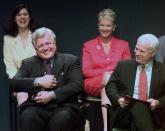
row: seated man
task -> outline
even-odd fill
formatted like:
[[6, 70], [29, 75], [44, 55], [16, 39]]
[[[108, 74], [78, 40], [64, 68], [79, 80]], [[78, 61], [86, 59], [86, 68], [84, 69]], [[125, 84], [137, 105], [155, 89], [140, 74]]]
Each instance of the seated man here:
[[62, 54], [57, 52], [56, 42], [55, 38], [56, 38], [55, 34], [49, 29], [45, 27], [38, 29], [32, 34], [33, 42], [37, 55], [27, 59], [23, 60], [21, 68], [19, 69], [17, 73], [14, 77], [10, 82], [10, 84], [14, 91], [25, 91], [29, 93], [29, 97], [27, 101], [23, 103], [20, 107], [20, 130], [23, 131], [74, 131], [80, 127], [83, 121], [82, 113], [77, 102], [78, 100], [78, 96], [82, 91], [82, 85], [83, 79], [80, 66], [80, 63], [77, 57], [70, 54]]
[[165, 65], [154, 60], [155, 54], [157, 49], [159, 45], [159, 41], [154, 35], [150, 34], [144, 34], [138, 38], [136, 46], [134, 51], [135, 53], [135, 59], [124, 61], [119, 62], [106, 87], [106, 92], [108, 96], [112, 103], [112, 112], [111, 116], [112, 122], [111, 120], [112, 127], [118, 127], [125, 128], [130, 127], [130, 123], [134, 123], [133, 124], [137, 131], [154, 131], [155, 126], [161, 127], [165, 130], [165, 91]]

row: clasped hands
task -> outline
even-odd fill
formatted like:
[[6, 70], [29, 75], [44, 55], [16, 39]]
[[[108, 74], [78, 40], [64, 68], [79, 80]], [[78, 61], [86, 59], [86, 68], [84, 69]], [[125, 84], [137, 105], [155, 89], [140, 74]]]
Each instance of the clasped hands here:
[[[150, 104], [150, 106], [151, 110], [155, 110], [160, 104], [158, 100], [151, 98], [147, 100]], [[123, 108], [126, 107], [129, 103], [129, 101], [127, 101], [123, 98], [125, 97], [121, 97], [118, 99], [118, 103], [122, 109]]]
[[[36, 80], [38, 87], [50, 89], [52, 88], [56, 88], [58, 83], [54, 75], [49, 75], [47, 74], [41, 77], [37, 78], [36, 79]], [[35, 102], [45, 104], [49, 102], [54, 99], [55, 99], [55, 95], [54, 91], [41, 91], [39, 92], [38, 92], [35, 98], [34, 97]]]
[[57, 87], [57, 83], [58, 83], [54, 75], [49, 75], [47, 74], [43, 76], [35, 79], [37, 79], [38, 86], [42, 87], [43, 88], [53, 88]]

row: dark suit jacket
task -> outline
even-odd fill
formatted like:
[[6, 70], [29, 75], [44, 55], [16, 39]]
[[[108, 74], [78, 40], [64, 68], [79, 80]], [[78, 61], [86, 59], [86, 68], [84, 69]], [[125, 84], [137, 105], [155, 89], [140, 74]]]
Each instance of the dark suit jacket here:
[[[137, 68], [137, 63], [134, 61], [136, 60], [131, 60], [127, 61], [123, 61], [119, 62], [110, 79], [106, 87], [106, 92], [112, 104], [112, 108], [116, 111], [117, 114], [117, 108], [119, 107], [117, 102], [120, 97], [124, 94], [128, 95], [133, 96], [133, 92], [135, 81], [136, 72]], [[160, 106], [163, 108], [165, 108], [165, 64], [155, 61], [153, 63], [152, 75], [150, 88], [149, 97], [150, 98], [158, 99], [160, 102]], [[114, 115], [113, 117], [115, 117]]]
[[[55, 88], [54, 90], [56, 97], [56, 99], [47, 104], [48, 107], [52, 107], [52, 105], [67, 105], [72, 106], [77, 108], [77, 101], [78, 95], [82, 92], [82, 88], [83, 78], [80, 67], [80, 63], [77, 57], [70, 54], [64, 54], [56, 53], [55, 57], [53, 59], [53, 64], [52, 71], [56, 78], [58, 82], [58, 88]], [[33, 57], [23, 60], [21, 68], [19, 69], [17, 73], [14, 77], [10, 82], [10, 84], [14, 91], [25, 91], [30, 93], [28, 94], [36, 92], [38, 90], [34, 85], [34, 79], [37, 77], [43, 76], [45, 71], [44, 62], [44, 61], [37, 56], [33, 56]], [[27, 105], [25, 104], [30, 102], [26, 102], [22, 105]]]

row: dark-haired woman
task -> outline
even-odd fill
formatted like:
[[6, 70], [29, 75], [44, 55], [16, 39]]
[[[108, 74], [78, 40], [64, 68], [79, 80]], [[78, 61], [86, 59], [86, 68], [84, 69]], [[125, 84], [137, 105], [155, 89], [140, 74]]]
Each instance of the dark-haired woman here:
[[[5, 27], [5, 33], [6, 35], [4, 37], [4, 48], [3, 48], [5, 67], [6, 65], [6, 71], [10, 79], [11, 78], [16, 74], [16, 73], [18, 69], [21, 65], [22, 60], [26, 58], [30, 57], [36, 54], [34, 49], [32, 43], [31, 33], [36, 29], [36, 23], [32, 16], [31, 10], [30, 10], [28, 6], [24, 4], [19, 4], [21, 5], [16, 6], [16, 8], [12, 11], [7, 20]], [[28, 97], [28, 94], [23, 92], [19, 93], [16, 93], [17, 100], [18, 104], [19, 105], [25, 101]]]

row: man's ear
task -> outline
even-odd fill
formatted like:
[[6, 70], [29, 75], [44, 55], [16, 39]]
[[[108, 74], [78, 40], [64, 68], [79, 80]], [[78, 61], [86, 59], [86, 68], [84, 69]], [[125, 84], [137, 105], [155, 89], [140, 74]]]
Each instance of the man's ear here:
[[152, 55], [152, 57], [155, 57], [156, 53], [157, 52], [153, 52]]

